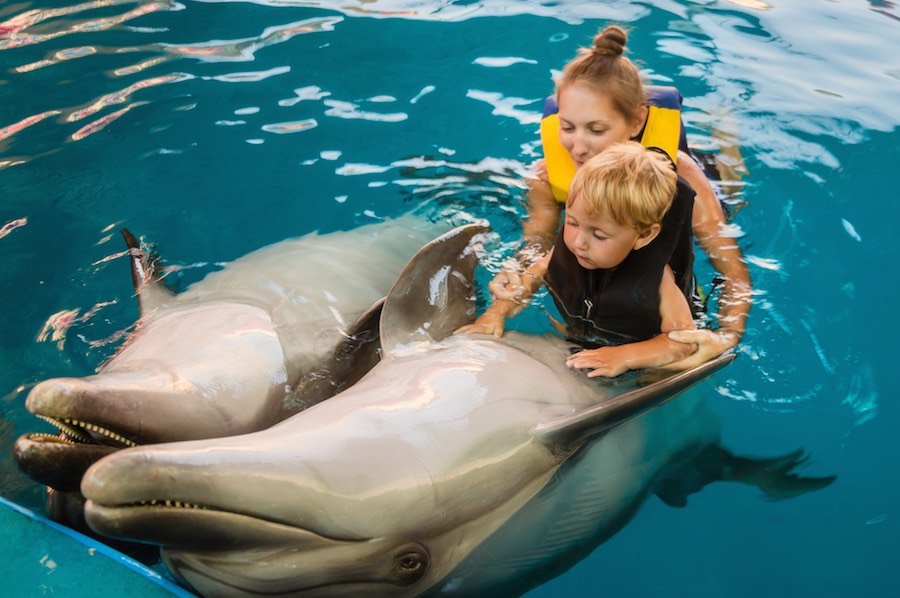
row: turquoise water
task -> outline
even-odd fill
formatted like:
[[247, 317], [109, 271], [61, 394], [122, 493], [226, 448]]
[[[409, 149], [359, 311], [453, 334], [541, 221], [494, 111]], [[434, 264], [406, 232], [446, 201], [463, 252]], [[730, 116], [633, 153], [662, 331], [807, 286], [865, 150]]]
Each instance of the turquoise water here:
[[897, 263], [895, 166], [900, 160], [900, 22], [900, 10], [890, 2], [822, 1], [755, 1], [565, 2], [289, 1], [21, 2], [0, 4], [0, 225], [0, 304], [4, 314], [0, 343], [0, 495], [40, 510], [41, 490], [18, 472], [9, 454], [14, 439], [42, 427], [22, 406], [30, 385], [49, 377], [88, 374], [113, 352], [137, 312], [117, 227], [126, 226], [157, 247], [181, 288], [254, 248], [311, 231], [345, 228], [401, 213], [425, 202], [433, 213], [462, 210], [491, 220], [504, 250], [515, 242], [524, 192], [520, 177], [537, 154], [536, 120], [553, 71], [610, 19], [632, 26], [631, 55], [642, 63], [649, 81], [677, 84], [687, 101], [685, 118], [693, 145], [718, 148], [737, 140], [747, 169], [730, 189], [735, 229], [750, 265], [757, 299], [738, 361], [717, 377], [710, 401], [721, 416], [727, 446], [742, 454], [772, 455], [804, 446], [813, 455], [809, 475], [837, 474], [839, 480], [825, 491], [782, 502], [765, 502], [753, 488], [724, 484], [709, 486], [678, 510], [651, 498], [626, 528], [567, 573], [533, 592], [538, 596], [608, 593], [646, 596], [889, 595], [900, 590], [896, 575], [900, 496], [894, 342], [900, 332], [890, 307], [900, 289], [892, 267]]

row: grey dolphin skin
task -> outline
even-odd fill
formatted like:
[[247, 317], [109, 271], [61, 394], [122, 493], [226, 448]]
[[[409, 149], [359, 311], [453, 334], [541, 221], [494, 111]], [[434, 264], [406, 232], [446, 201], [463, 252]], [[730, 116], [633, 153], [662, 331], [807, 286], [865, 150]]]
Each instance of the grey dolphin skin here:
[[731, 361], [730, 354], [692, 370], [648, 382], [635, 377], [602, 381], [564, 367], [569, 345], [558, 338], [508, 333], [501, 340], [478, 335], [445, 336], [472, 318], [472, 251], [468, 243], [481, 229], [469, 226], [429, 244], [411, 261], [388, 296], [380, 319], [384, 359], [352, 387], [266, 430], [241, 436], [131, 448], [105, 458], [90, 468], [83, 479], [87, 522], [100, 534], [161, 545], [166, 565], [179, 580], [202, 595], [389, 595], [520, 593], [560, 573], [624, 525], [654, 492], [671, 505], [683, 504], [688, 494], [719, 478], [750, 483], [773, 495], [787, 496], [825, 487], [834, 478], [798, 478], [792, 471], [798, 456], [766, 461], [737, 459], [719, 446], [719, 422], [698, 394], [682, 392]]
[[[378, 360], [367, 356], [357, 364], [349, 353], [360, 350], [358, 339], [371, 336], [372, 314], [380, 314], [380, 302], [410, 257], [425, 243], [450, 227], [409, 215], [343, 232], [312, 234], [275, 244], [246, 255], [204, 278], [176, 296], [164, 288], [156, 259], [144, 252], [133, 235], [123, 230], [129, 246], [133, 278], [141, 310], [140, 320], [119, 351], [94, 375], [83, 378], [61, 378], [44, 381], [32, 388], [26, 403], [28, 410], [60, 429], [59, 435], [33, 434], [24, 436], [16, 442], [15, 455], [22, 469], [38, 481], [60, 491], [77, 491], [84, 471], [99, 458], [127, 446], [235, 435], [263, 429], [341, 389], [335, 377], [359, 376]], [[301, 383], [312, 372], [318, 373], [317, 384]]]

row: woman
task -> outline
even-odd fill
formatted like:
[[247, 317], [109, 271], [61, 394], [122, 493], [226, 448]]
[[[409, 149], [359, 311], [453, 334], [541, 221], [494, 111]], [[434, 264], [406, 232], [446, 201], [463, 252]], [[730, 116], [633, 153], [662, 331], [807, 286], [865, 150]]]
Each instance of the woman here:
[[704, 362], [735, 346], [743, 335], [751, 301], [749, 274], [739, 248], [732, 237], [726, 234], [724, 216], [720, 203], [704, 173], [689, 154], [680, 118], [680, 95], [672, 88], [644, 88], [634, 63], [622, 56], [628, 38], [621, 28], [611, 25], [595, 37], [593, 47], [580, 49], [578, 56], [567, 64], [557, 85], [556, 101], [548, 100], [541, 128], [545, 159], [537, 164], [537, 176], [529, 181], [528, 202], [529, 219], [523, 223], [524, 249], [521, 255], [523, 264], [505, 268], [490, 284], [491, 293], [498, 299], [516, 299], [523, 293], [524, 287], [519, 273], [545, 255], [556, 236], [569, 185], [578, 167], [613, 144], [635, 139], [646, 146], [661, 147], [676, 162], [677, 173], [696, 191], [692, 221], [670, 260], [670, 264], [683, 291], [689, 296], [693, 291], [693, 235], [724, 280], [719, 299], [719, 329], [670, 332], [672, 340], [696, 345], [696, 350], [687, 358], [669, 365], [668, 369], [686, 369]]

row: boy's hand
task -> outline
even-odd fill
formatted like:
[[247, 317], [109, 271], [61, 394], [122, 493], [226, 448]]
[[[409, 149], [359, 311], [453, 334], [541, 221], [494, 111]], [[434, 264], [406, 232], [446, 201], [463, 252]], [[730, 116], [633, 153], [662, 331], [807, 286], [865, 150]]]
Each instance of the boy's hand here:
[[504, 331], [505, 318], [496, 314], [486, 312], [481, 316], [472, 324], [464, 326], [456, 330], [453, 334], [466, 333], [472, 333], [492, 335], [497, 338], [501, 337]]
[[568, 357], [566, 364], [569, 368], [582, 369], [591, 369], [587, 376], [591, 378], [602, 376], [607, 377], [615, 377], [628, 370], [627, 362], [628, 352], [624, 347], [602, 347], [597, 349], [583, 350]]

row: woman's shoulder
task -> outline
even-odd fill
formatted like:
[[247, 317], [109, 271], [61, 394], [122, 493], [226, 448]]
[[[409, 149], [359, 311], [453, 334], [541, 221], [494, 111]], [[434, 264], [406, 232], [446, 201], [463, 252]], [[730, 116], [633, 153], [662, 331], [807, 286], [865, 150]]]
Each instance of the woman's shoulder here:
[[527, 179], [529, 187], [533, 190], [540, 189], [544, 189], [548, 192], [550, 192], [550, 185], [549, 176], [545, 159], [539, 159], [532, 163]]
[[549, 181], [549, 177], [546, 163], [546, 159], [541, 158], [532, 163], [531, 168], [531, 174], [532, 178], [538, 179], [544, 181]]

